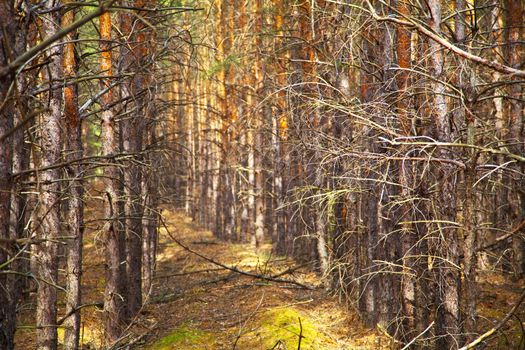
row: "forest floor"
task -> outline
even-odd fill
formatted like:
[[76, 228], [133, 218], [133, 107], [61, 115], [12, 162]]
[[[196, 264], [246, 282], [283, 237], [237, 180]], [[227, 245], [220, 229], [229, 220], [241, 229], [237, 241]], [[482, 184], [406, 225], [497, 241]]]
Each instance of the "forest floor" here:
[[[319, 277], [310, 266], [301, 265], [288, 258], [271, 255], [271, 245], [265, 245], [256, 252], [250, 244], [235, 244], [216, 240], [212, 233], [195, 224], [181, 212], [163, 209], [164, 227], [160, 227], [157, 267], [153, 290], [143, 309], [128, 332], [129, 336], [123, 343], [132, 344], [130, 348], [144, 350], [184, 350], [188, 349], [217, 350], [227, 349], [234, 350], [298, 349], [300, 335], [302, 350], [357, 350], [388, 349], [388, 339], [364, 327], [354, 312], [319, 286]], [[83, 304], [90, 305], [82, 309], [82, 350], [103, 349], [103, 313], [101, 307], [104, 290], [104, 246], [98, 224], [87, 225], [84, 245]], [[34, 316], [34, 304], [30, 300], [23, 308], [20, 318], [21, 327], [17, 333], [16, 348], [26, 350], [35, 349]], [[230, 271], [207, 261], [181, 247], [173, 238], [199, 253], [223, 264], [256, 274], [265, 275], [277, 275], [290, 269], [294, 271], [279, 277], [317, 287], [313, 289], [305, 289], [291, 283], [271, 282]], [[86, 217], [96, 217], [97, 206], [89, 206]], [[63, 338], [63, 328], [58, 328], [59, 344]], [[64, 313], [63, 303], [59, 301], [59, 315]]]
[[[306, 350], [376, 350], [393, 348], [388, 337], [364, 327], [355, 312], [319, 285], [319, 277], [311, 266], [299, 264], [288, 258], [271, 255], [271, 245], [265, 245], [256, 252], [250, 244], [234, 244], [217, 240], [211, 233], [193, 222], [183, 214], [166, 208], [163, 212], [165, 226], [160, 228], [157, 271], [152, 292], [140, 314], [127, 332], [128, 336], [123, 343], [131, 344], [130, 349], [151, 350], [184, 350], [188, 349], [219, 350], [299, 349]], [[98, 225], [95, 221], [86, 233], [83, 284], [83, 303], [89, 306], [82, 309], [82, 350], [102, 349], [103, 331], [103, 313], [101, 307], [104, 290], [104, 246]], [[484, 278], [479, 307], [480, 316], [484, 319], [484, 329], [503, 317], [516, 300], [521, 282], [511, 285], [507, 281]], [[18, 349], [35, 349], [34, 327], [34, 303], [30, 300], [22, 309], [16, 343]], [[182, 247], [175, 240], [204, 256], [228, 266], [259, 275], [273, 276], [282, 274], [279, 278], [317, 287], [313, 289], [302, 288], [293, 283], [273, 282], [247, 276], [223, 268], [204, 259]], [[498, 349], [519, 349], [522, 345], [522, 329], [515, 324], [509, 336], [503, 336], [496, 341]], [[94, 217], [97, 206], [91, 206], [88, 217]], [[59, 303], [60, 314], [64, 313], [63, 303]], [[59, 342], [63, 337], [63, 329], [59, 329]], [[518, 316], [525, 317], [523, 308]]]
[[[282, 257], [272, 256], [270, 244], [256, 252], [250, 244], [235, 244], [217, 241], [210, 232], [203, 229], [182, 214], [165, 210], [163, 213], [168, 227], [160, 229], [160, 248], [155, 288], [152, 299], [146, 309], [146, 318], [152, 330], [146, 338], [147, 342], [138, 348], [146, 350], [197, 349], [296, 349], [301, 335], [301, 349], [380, 349], [388, 343], [376, 334], [361, 326], [356, 315], [349, 311], [333, 296], [329, 296], [322, 288], [308, 290], [290, 283], [272, 282], [257, 279], [227, 270], [211, 263], [186, 250], [172, 240], [171, 235], [199, 253], [224, 264], [252, 273], [268, 276], [275, 275], [298, 266], [294, 261]], [[290, 279], [307, 285], [318, 283], [319, 279], [309, 266], [303, 266], [292, 273], [283, 275], [281, 279]]]

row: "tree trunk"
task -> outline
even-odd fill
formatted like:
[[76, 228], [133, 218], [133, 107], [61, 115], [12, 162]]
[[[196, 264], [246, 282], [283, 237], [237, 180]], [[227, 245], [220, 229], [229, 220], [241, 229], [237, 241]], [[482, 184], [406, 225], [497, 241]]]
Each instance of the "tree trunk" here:
[[[37, 233], [40, 239], [47, 240], [37, 248], [37, 276], [42, 281], [39, 285], [37, 295], [37, 310], [36, 314], [37, 326], [38, 348], [44, 350], [55, 350], [57, 346], [57, 328], [56, 324], [57, 314], [58, 258], [58, 246], [56, 239], [60, 232], [60, 186], [58, 181], [60, 178], [59, 169], [50, 169], [38, 173], [39, 193], [39, 201], [37, 205]], [[60, 162], [61, 156], [61, 140], [62, 92], [60, 88], [54, 88], [45, 96], [46, 106], [49, 111], [45, 113], [40, 124], [39, 132], [41, 153], [39, 166], [44, 167], [52, 166]], [[62, 64], [61, 66], [62, 49], [61, 45], [55, 45], [47, 50], [48, 66], [43, 72], [43, 79], [49, 83], [63, 79]], [[60, 13], [53, 8], [57, 5], [55, 1], [50, 0], [45, 2], [44, 8], [49, 11], [42, 22], [42, 31], [47, 38], [53, 35], [60, 29]]]
[[[159, 168], [158, 156], [154, 151], [150, 151], [147, 156], [148, 169], [146, 174], [143, 178], [143, 192], [144, 204], [142, 254], [142, 263], [143, 273], [142, 284], [143, 298], [149, 296], [152, 290], [152, 284], [155, 271], [156, 257], [156, 252], [157, 232], [159, 213], [159, 201], [158, 186], [159, 180], [156, 172]], [[152, 106], [147, 108], [149, 117], [153, 119], [149, 121], [150, 125], [147, 127], [148, 139], [147, 144], [153, 149], [157, 149], [156, 121], [152, 118], [154, 114], [151, 111]]]
[[[456, 347], [461, 331], [461, 324], [459, 304], [461, 280], [457, 268], [459, 261], [458, 232], [457, 228], [445, 222], [455, 222], [457, 209], [456, 202], [456, 189], [455, 182], [456, 170], [450, 163], [437, 165], [439, 189], [435, 197], [436, 213], [436, 219], [441, 222], [436, 223], [440, 238], [439, 247], [442, 256], [448, 263], [440, 268], [438, 285], [440, 289], [439, 302], [443, 304], [438, 310], [438, 332], [441, 337], [437, 342], [439, 348], [448, 349]], [[448, 117], [449, 112], [445, 95], [446, 91], [443, 79], [445, 79], [444, 70], [445, 62], [444, 51], [439, 43], [429, 39], [429, 48], [432, 53], [430, 60], [430, 69], [432, 76], [435, 80], [432, 84], [433, 96], [432, 112], [437, 140], [443, 142], [453, 142], [454, 139]], [[428, 1], [431, 16], [430, 27], [436, 33], [441, 33], [441, 2], [437, 0]], [[453, 153], [445, 149], [439, 149], [441, 158], [454, 159]]]
[[[402, 335], [407, 342], [416, 335], [418, 318], [416, 312], [417, 307], [416, 298], [416, 285], [417, 277], [415, 269], [415, 261], [414, 257], [417, 253], [417, 241], [418, 243], [417, 231], [408, 223], [412, 221], [411, 212], [412, 207], [416, 202], [400, 205], [401, 224], [401, 254], [403, 254], [403, 273], [401, 281], [401, 295], [403, 315], [404, 319], [403, 324], [405, 328]], [[408, 70], [411, 70], [411, 55], [412, 51], [411, 42], [411, 32], [406, 28], [398, 25], [397, 30], [397, 62], [400, 70], [396, 74], [398, 93], [397, 112], [399, 116], [400, 132], [405, 136], [409, 136], [412, 134], [410, 117], [408, 109], [410, 105], [408, 100], [409, 78]], [[414, 176], [412, 167], [417, 166], [408, 161], [401, 161], [399, 165], [399, 182], [401, 186], [401, 195], [404, 201], [410, 201], [415, 194], [409, 190], [414, 186]], [[397, 2], [397, 10], [402, 14], [406, 16], [410, 16], [410, 7], [406, 1], [402, 0]], [[402, 150], [400, 154], [406, 154], [406, 150]]]
[[[65, 330], [64, 345], [67, 349], [74, 350], [78, 349], [79, 344], [80, 328], [81, 281], [82, 269], [82, 249], [84, 225], [83, 220], [83, 171], [82, 166], [77, 161], [65, 169], [68, 180], [68, 200], [66, 204], [66, 219], [68, 235], [74, 237], [68, 243], [66, 274], [66, 313], [70, 316], [64, 321]], [[82, 158], [83, 154], [81, 134], [82, 127], [78, 109], [78, 96], [76, 83], [64, 87], [65, 147], [65, 158], [68, 163]], [[75, 57], [75, 45], [72, 41], [76, 39], [76, 30], [66, 35], [63, 56], [64, 79], [74, 79], [78, 72]], [[75, 10], [71, 10], [62, 16], [62, 28], [74, 22]]]
[[[264, 243], [265, 217], [264, 185], [263, 162], [263, 158], [262, 154], [263, 150], [262, 119], [262, 114], [260, 106], [255, 105], [254, 118], [254, 160], [255, 182], [254, 186], [255, 204], [255, 218], [254, 239], [255, 247], [258, 248]], [[255, 0], [252, 5], [255, 18], [255, 34], [256, 32], [255, 47], [257, 50], [255, 54], [254, 74], [255, 84], [255, 96], [259, 96], [263, 89], [262, 63], [258, 49], [261, 47], [261, 38], [263, 18], [263, 13], [261, 10], [261, 0]], [[257, 97], [254, 101], [258, 101]]]
[[[13, 186], [13, 179], [11, 175], [13, 160], [13, 136], [0, 140], [0, 239], [10, 239], [10, 226], [11, 193]], [[0, 295], [0, 349], [14, 350], [14, 338], [16, 326], [16, 292], [11, 277], [7, 274], [0, 274], [0, 285], [3, 286]], [[18, 29], [13, 1], [2, 1], [0, 5], [0, 17], [2, 21], [0, 25], [0, 66], [6, 66], [16, 56], [15, 47], [15, 35]], [[13, 99], [9, 90], [11, 83], [15, 79], [14, 75], [0, 76], [0, 101], [5, 101], [0, 110], [0, 136], [6, 135], [13, 127], [14, 106]], [[10, 269], [10, 265], [3, 266], [14, 256], [14, 247], [5, 247], [0, 247], [0, 266], [4, 269]]]
[[[523, 49], [523, 23], [524, 19], [523, 2], [519, 0], [505, 0], [505, 7], [508, 12], [508, 30], [507, 34], [508, 52], [508, 62], [511, 67], [520, 68], [523, 64], [523, 60], [525, 56]], [[508, 126], [510, 142], [512, 143], [510, 150], [516, 154], [523, 154], [525, 150], [523, 143], [524, 137], [523, 116], [524, 118], [525, 104], [523, 101], [523, 85], [517, 82], [509, 86], [509, 97]], [[516, 189], [508, 192], [510, 211], [510, 221], [513, 227], [518, 224], [525, 216], [525, 195], [522, 190], [524, 183], [523, 178], [514, 181]], [[516, 278], [525, 277], [525, 238], [523, 234], [515, 234], [512, 239], [513, 255], [513, 267]], [[524, 172], [525, 166], [521, 164], [513, 167], [519, 172]], [[511, 77], [515, 81], [520, 79], [517, 77]]]
[[[122, 299], [124, 295], [125, 267], [122, 263], [125, 258], [125, 250], [123, 233], [119, 224], [119, 177], [117, 167], [109, 165], [104, 168], [104, 185], [105, 189], [104, 198], [105, 223], [104, 228], [106, 251], [106, 285], [104, 295], [105, 329], [105, 341], [107, 346], [113, 345], [120, 337], [126, 313], [126, 307]], [[118, 138], [114, 111], [110, 106], [113, 102], [113, 91], [109, 90], [101, 97], [102, 113], [101, 143], [103, 156], [113, 157], [119, 152]], [[111, 18], [110, 13], [105, 13], [99, 17], [100, 29], [100, 46], [101, 54], [100, 63], [102, 75], [107, 78], [102, 79], [102, 88], [105, 88], [111, 84], [112, 71], [111, 30]]]
[[[125, 35], [129, 35], [130, 41], [122, 47], [121, 56], [122, 64], [121, 68], [133, 73], [133, 77], [123, 85], [124, 94], [133, 98], [131, 114], [128, 118], [123, 118], [121, 122], [123, 137], [122, 149], [124, 153], [130, 154], [133, 160], [140, 160], [143, 144], [143, 135], [145, 107], [146, 101], [144, 97], [149, 86], [148, 67], [146, 60], [149, 35], [149, 29], [144, 22], [131, 14], [121, 14], [121, 29]], [[133, 318], [142, 306], [142, 255], [143, 233], [142, 222], [143, 210], [141, 197], [142, 169], [137, 162], [131, 161], [123, 168], [125, 207], [127, 291], [126, 298], [128, 310], [128, 318]], [[131, 3], [138, 11], [137, 15], [147, 19], [150, 12], [140, 12], [139, 9], [151, 7], [148, 0], [135, 0]], [[127, 48], [129, 44], [129, 53]]]

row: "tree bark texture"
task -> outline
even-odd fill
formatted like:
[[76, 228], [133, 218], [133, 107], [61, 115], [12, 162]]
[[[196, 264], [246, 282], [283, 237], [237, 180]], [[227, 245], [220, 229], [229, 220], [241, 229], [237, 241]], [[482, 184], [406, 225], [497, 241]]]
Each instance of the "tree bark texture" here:
[[[36, 251], [37, 267], [37, 275], [40, 281], [37, 294], [37, 326], [38, 348], [44, 350], [55, 350], [57, 346], [57, 310], [58, 260], [58, 244], [55, 240], [60, 233], [61, 228], [60, 209], [60, 186], [58, 181], [60, 174], [59, 169], [49, 169], [37, 174], [39, 184], [40, 184], [36, 211], [38, 220], [36, 227], [39, 238], [46, 240], [38, 246]], [[59, 163], [61, 159], [61, 143], [62, 91], [57, 88], [43, 95], [43, 101], [48, 110], [43, 116], [38, 132], [40, 155], [40, 167], [48, 167]], [[49, 61], [47, 68], [43, 73], [43, 79], [48, 82], [59, 81], [63, 78], [63, 74], [61, 61], [62, 45], [56, 45], [49, 48], [46, 52], [46, 56]], [[60, 28], [60, 13], [52, 11], [45, 15], [42, 24], [42, 33], [47, 37], [54, 35]], [[44, 2], [44, 9], [51, 10], [57, 2], [49, 0]]]
[[[75, 350], [79, 348], [80, 328], [81, 284], [82, 268], [82, 249], [84, 225], [83, 208], [84, 208], [83, 171], [82, 166], [78, 163], [73, 163], [65, 170], [68, 181], [68, 192], [65, 216], [67, 227], [68, 235], [73, 237], [68, 243], [66, 269], [66, 313], [71, 315], [64, 322], [65, 331], [64, 346], [68, 349]], [[76, 83], [64, 87], [64, 112], [65, 122], [64, 147], [65, 160], [71, 162], [83, 158], [83, 148], [81, 135], [82, 131], [82, 126], [78, 108], [78, 95]], [[65, 79], [74, 79], [78, 73], [77, 63], [75, 56], [75, 45], [72, 41], [76, 39], [76, 30], [66, 35], [62, 61]], [[76, 11], [72, 10], [62, 16], [62, 27], [70, 25], [74, 20]]]
[[[101, 134], [102, 154], [110, 158], [109, 163], [104, 169], [104, 185], [105, 189], [104, 200], [105, 223], [104, 227], [105, 243], [106, 285], [104, 294], [105, 330], [105, 337], [106, 345], [112, 346], [120, 337], [126, 313], [126, 306], [124, 302], [125, 292], [124, 288], [126, 275], [124, 262], [125, 258], [125, 248], [124, 233], [119, 223], [120, 204], [119, 199], [119, 175], [117, 167], [111, 164], [111, 160], [119, 151], [117, 128], [114, 111], [110, 105], [114, 102], [113, 91], [109, 90], [101, 97], [103, 110], [101, 114], [102, 124]], [[99, 45], [101, 50], [100, 65], [102, 75], [106, 77], [102, 82], [102, 88], [110, 86], [113, 73], [111, 43], [112, 38], [111, 29], [111, 18], [110, 13], [104, 13], [99, 19], [100, 41]]]
[[[0, 141], [0, 239], [10, 239], [10, 222], [11, 194], [13, 186], [12, 172], [13, 158], [12, 137], [7, 137]], [[0, 274], [0, 325], [0, 348], [10, 350], [14, 349], [14, 337], [16, 326], [16, 293], [11, 277], [7, 274]], [[0, 66], [6, 66], [15, 57], [15, 35], [18, 29], [13, 1], [2, 1], [0, 5], [0, 18], [3, 18], [0, 28]], [[0, 101], [5, 101], [0, 110], [0, 136], [6, 135], [14, 125], [14, 99], [10, 87], [15, 78], [13, 74], [0, 77]], [[12, 259], [15, 255], [14, 247], [2, 247], [0, 249], [0, 269], [11, 269]]]

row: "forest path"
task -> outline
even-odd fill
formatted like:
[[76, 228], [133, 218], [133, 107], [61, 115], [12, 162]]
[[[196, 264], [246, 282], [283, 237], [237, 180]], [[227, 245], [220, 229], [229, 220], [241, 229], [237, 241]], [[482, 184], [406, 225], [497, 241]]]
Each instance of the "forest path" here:
[[[270, 246], [264, 246], [257, 254], [249, 244], [235, 244], [217, 241], [210, 232], [203, 229], [180, 213], [163, 210], [166, 226], [160, 230], [160, 237], [157, 272], [153, 294], [149, 303], [145, 308], [142, 324], [151, 328], [145, 343], [138, 348], [146, 350], [199, 349], [297, 349], [302, 327], [301, 349], [380, 349], [385, 340], [361, 326], [356, 315], [349, 312], [333, 297], [320, 288], [309, 290], [286, 283], [267, 282], [238, 274], [219, 267], [184, 249], [173, 240], [170, 235], [201, 254], [220, 262], [253, 273], [269, 275], [277, 274], [297, 265], [292, 260], [270, 255]], [[318, 279], [310, 267], [303, 267], [283, 277], [304, 283], [312, 283]]]

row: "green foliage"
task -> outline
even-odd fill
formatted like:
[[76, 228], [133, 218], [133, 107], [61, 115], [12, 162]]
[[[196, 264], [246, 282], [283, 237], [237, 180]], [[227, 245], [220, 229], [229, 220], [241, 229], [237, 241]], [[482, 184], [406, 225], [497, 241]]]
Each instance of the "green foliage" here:
[[227, 71], [233, 66], [240, 66], [240, 59], [238, 56], [234, 55], [229, 55], [222, 61], [214, 61], [210, 68], [205, 72], [206, 76], [208, 79], [212, 77], [218, 73], [219, 72], [223, 71]]

